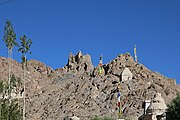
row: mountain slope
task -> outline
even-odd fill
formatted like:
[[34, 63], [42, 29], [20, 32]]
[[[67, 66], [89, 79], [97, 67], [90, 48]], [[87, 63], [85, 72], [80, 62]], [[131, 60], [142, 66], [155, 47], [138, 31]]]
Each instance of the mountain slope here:
[[[114, 59], [110, 62], [102, 66], [103, 73], [99, 75], [99, 66], [95, 67], [92, 64], [90, 55], [84, 55], [80, 52], [75, 55], [70, 54], [67, 65], [63, 68], [61, 68], [54, 70], [38, 61], [34, 60], [29, 61], [29, 68], [27, 72], [27, 93], [26, 97], [27, 109], [27, 119], [32, 120], [59, 120], [68, 119], [72, 116], [76, 116], [83, 120], [88, 120], [96, 115], [101, 116], [110, 116], [114, 118], [118, 118], [117, 105], [117, 94], [119, 90], [122, 96], [121, 97], [122, 101], [125, 103], [123, 111], [123, 115], [126, 116], [132, 120], [136, 120], [144, 113], [143, 104], [144, 100], [151, 100], [158, 91], [162, 95], [167, 105], [180, 91], [180, 87], [176, 83], [174, 79], [167, 78], [159, 73], [151, 71], [143, 65], [138, 63], [134, 62], [133, 58], [128, 53], [119, 55]], [[132, 75], [132, 80], [122, 81], [122, 73], [126, 67], [131, 71]], [[19, 75], [16, 71], [21, 69], [21, 64], [14, 62], [15, 69], [14, 74]], [[0, 75], [4, 76], [7, 71]], [[1, 69], [4, 69], [3, 65]]]

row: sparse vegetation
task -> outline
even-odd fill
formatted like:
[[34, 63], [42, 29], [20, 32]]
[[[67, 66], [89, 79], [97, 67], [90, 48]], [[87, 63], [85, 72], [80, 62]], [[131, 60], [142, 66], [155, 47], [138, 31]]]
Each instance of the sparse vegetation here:
[[96, 116], [90, 120], [116, 120], [112, 118], [110, 117], [108, 117], [104, 116], [106, 117], [101, 117]]

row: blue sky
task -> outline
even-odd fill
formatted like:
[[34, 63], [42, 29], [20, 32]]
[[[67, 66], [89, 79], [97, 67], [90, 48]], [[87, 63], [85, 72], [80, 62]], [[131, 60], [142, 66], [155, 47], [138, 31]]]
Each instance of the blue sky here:
[[[33, 42], [32, 50], [33, 54], [27, 58], [32, 59], [36, 59], [41, 61], [55, 69], [56, 68], [62, 67], [66, 64], [70, 52], [75, 53], [82, 49], [82, 53], [87, 53], [91, 55], [93, 64], [96, 66], [98, 62], [100, 54], [103, 54], [104, 63], [109, 62], [119, 54], [129, 52], [133, 55], [133, 47], [135, 43], [137, 46], [137, 51], [139, 62], [143, 64], [150, 69], [154, 71], [158, 71], [168, 77], [176, 79], [178, 84], [180, 81], [180, 6], [180, 0], [14, 0], [7, 4], [0, 5], [0, 56], [7, 56], [5, 46], [2, 40], [4, 27], [6, 19], [8, 19], [13, 23], [14, 29], [17, 35], [17, 42], [20, 36], [26, 34]], [[15, 51], [18, 49], [14, 49], [14, 59], [20, 61], [19, 54]], [[0, 0], [0, 4], [7, 1], [9, 0]]]

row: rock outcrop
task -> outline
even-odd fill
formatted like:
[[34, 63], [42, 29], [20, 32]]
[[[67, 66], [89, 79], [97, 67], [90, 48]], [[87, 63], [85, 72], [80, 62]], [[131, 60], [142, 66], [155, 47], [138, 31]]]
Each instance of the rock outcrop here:
[[29, 61], [28, 62], [29, 66], [33, 67], [34, 69], [34, 71], [36, 71], [43, 75], [49, 75], [53, 73], [55, 71], [50, 67], [48, 66], [43, 63], [36, 60], [31, 60]]
[[67, 65], [63, 68], [65, 68], [67, 72], [71, 71], [83, 73], [83, 72], [92, 73], [92, 72], [94, 68], [93, 64], [92, 64], [90, 55], [86, 54], [88, 55], [83, 55], [81, 51], [80, 51], [75, 55], [74, 55], [71, 53], [70, 53]]

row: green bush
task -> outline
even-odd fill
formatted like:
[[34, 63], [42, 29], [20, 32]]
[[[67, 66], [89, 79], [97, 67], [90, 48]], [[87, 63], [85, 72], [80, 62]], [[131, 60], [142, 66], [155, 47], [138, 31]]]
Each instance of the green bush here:
[[96, 116], [90, 120], [115, 120], [113, 118], [109, 117], [105, 117], [101, 118], [97, 116]]
[[2, 93], [4, 89], [3, 81], [0, 79], [0, 93]]
[[167, 118], [165, 119], [170, 120], [180, 120], [180, 95], [179, 95], [174, 99], [173, 99], [171, 103], [168, 105], [167, 114]]
[[[19, 103], [18, 99], [7, 99], [3, 97], [1, 98], [0, 99], [0, 120], [22, 120], [22, 111], [20, 105], [19, 107]], [[9, 89], [5, 86], [7, 85], [4, 85], [2, 80], [0, 80], [0, 94], [6, 95], [8, 94], [4, 91], [6, 91]], [[11, 93], [12, 90], [16, 84], [16, 80], [15, 75], [12, 75], [11, 80], [11, 84], [9, 92]]]
[[105, 117], [101, 120], [114, 120], [114, 119], [109, 117]]
[[[9, 120], [7, 119], [12, 120], [22, 120], [22, 113], [20, 109], [18, 108], [20, 108], [18, 104], [18, 101], [14, 99], [12, 100], [10, 106], [8, 107], [9, 102], [8, 99], [1, 99], [0, 102], [0, 120]], [[8, 110], [9, 112], [9, 118], [8, 115]]]
[[95, 117], [90, 120], [99, 120], [101, 119], [97, 116], [95, 116]]

